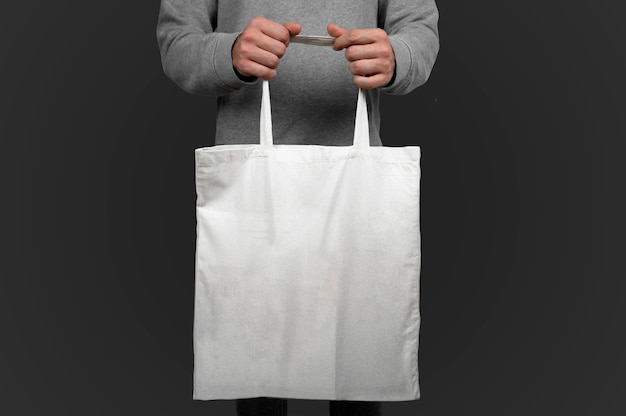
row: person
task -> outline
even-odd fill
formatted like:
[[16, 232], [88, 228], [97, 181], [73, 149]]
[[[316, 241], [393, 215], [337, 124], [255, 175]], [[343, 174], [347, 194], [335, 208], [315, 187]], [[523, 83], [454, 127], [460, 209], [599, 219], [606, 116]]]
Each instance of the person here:
[[[371, 145], [381, 146], [379, 105], [380, 93], [396, 95], [407, 94], [426, 82], [429, 77], [439, 50], [438, 11], [434, 0], [254, 0], [161, 0], [157, 29], [157, 36], [164, 73], [183, 90], [189, 93], [217, 97], [215, 144], [259, 144], [259, 116], [261, 96], [261, 79], [271, 81], [273, 131], [274, 144], [352, 145], [358, 88], [365, 90], [368, 104]], [[255, 398], [236, 401], [238, 415], [285, 415], [287, 403], [284, 399]], [[379, 415], [381, 406], [376, 402], [354, 402], [330, 401], [330, 415]], [[327, 35], [335, 38], [332, 47], [321, 47], [291, 43], [291, 37], [298, 34]]]

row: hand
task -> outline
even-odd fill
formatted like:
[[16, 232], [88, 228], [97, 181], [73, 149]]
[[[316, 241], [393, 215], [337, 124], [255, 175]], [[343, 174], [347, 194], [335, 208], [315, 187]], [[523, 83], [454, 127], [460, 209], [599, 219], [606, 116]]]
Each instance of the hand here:
[[298, 34], [302, 29], [301, 25], [290, 22], [282, 24], [260, 17], [255, 17], [248, 25], [235, 41], [231, 52], [233, 65], [236, 71], [243, 76], [248, 77], [254, 76], [267, 80], [274, 78], [277, 73], [276, 69], [289, 44], [290, 36]]
[[377, 28], [348, 30], [333, 24], [329, 24], [327, 30], [330, 35], [336, 38], [333, 45], [334, 50], [340, 50], [345, 49], [345, 56], [349, 63], [349, 70], [354, 76], [354, 82], [359, 88], [369, 89], [387, 86], [393, 78], [395, 70], [395, 56], [389, 38], [384, 30]]

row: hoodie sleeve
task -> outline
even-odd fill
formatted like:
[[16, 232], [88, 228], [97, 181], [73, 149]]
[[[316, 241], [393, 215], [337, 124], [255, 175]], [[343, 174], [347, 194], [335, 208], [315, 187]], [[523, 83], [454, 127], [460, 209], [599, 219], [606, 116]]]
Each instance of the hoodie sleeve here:
[[393, 83], [379, 90], [389, 94], [399, 95], [406, 94], [425, 83], [429, 77], [439, 50], [438, 19], [438, 10], [434, 0], [379, 0], [379, 26], [387, 32], [395, 55], [396, 63], [396, 71]]
[[215, 33], [218, 0], [161, 0], [160, 11], [157, 26], [157, 37], [164, 73], [181, 88], [185, 91], [194, 94], [216, 96], [225, 95], [251, 83], [238, 77], [232, 65], [231, 48], [239, 33]]

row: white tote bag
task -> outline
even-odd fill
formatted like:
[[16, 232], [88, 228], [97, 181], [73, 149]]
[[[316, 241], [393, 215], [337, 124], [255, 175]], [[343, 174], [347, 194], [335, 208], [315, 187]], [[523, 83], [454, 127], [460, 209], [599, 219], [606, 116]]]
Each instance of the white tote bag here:
[[268, 82], [263, 82], [260, 145], [225, 145], [196, 149], [197, 231], [194, 336], [194, 400], [249, 398], [260, 396], [311, 399], [380, 401], [412, 400], [419, 398], [418, 367], [420, 239], [419, 228], [420, 147], [370, 147], [365, 93], [359, 91], [353, 146], [273, 145]]

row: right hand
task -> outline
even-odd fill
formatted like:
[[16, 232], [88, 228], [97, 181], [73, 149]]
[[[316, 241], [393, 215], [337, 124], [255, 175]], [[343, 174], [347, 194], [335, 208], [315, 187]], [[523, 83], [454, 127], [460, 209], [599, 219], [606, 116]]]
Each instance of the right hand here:
[[238, 73], [246, 77], [258, 77], [268, 81], [275, 77], [280, 59], [285, 53], [291, 36], [299, 34], [302, 29], [301, 25], [291, 22], [282, 24], [260, 17], [255, 17], [237, 38], [232, 47], [232, 56], [233, 66]]

